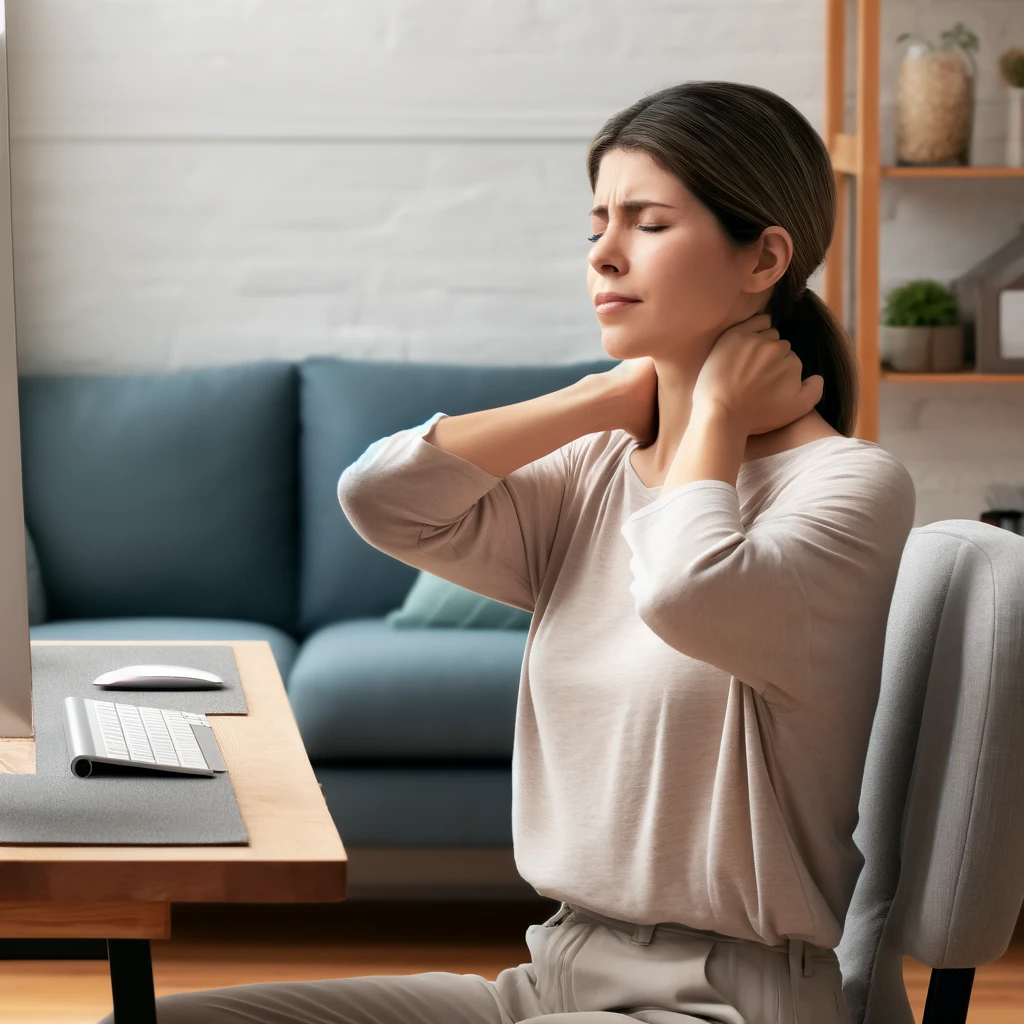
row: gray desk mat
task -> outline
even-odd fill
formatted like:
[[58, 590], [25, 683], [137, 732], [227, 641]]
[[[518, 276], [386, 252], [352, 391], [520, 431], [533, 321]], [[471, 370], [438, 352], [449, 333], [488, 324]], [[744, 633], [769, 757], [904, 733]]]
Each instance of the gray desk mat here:
[[[36, 775], [0, 775], [0, 843], [54, 845], [247, 845], [248, 837], [227, 772], [213, 778], [159, 773], [144, 769], [108, 769], [83, 779], [72, 774], [62, 718], [62, 700], [69, 695], [208, 713], [248, 713], [231, 646], [141, 645], [32, 645], [33, 694]], [[91, 681], [104, 672], [132, 664], [168, 664], [207, 669], [220, 675], [227, 684], [224, 689], [207, 691], [100, 691]]]

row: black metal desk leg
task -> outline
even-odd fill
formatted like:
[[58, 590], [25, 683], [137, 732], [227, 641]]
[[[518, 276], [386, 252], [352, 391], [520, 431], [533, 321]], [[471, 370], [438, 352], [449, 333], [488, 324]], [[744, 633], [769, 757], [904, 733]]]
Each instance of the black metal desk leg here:
[[974, 968], [934, 969], [931, 972], [923, 1019], [924, 1024], [966, 1024], [969, 1004], [975, 972]]
[[107, 939], [107, 945], [115, 1024], [156, 1024], [155, 996], [150, 945], [148, 940]]

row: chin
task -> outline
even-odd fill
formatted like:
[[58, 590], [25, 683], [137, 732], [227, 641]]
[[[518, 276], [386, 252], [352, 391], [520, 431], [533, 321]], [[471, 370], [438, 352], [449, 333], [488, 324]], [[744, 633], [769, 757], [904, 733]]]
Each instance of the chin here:
[[616, 330], [602, 332], [601, 340], [603, 348], [610, 357], [616, 359], [627, 359], [640, 357], [650, 354], [643, 342], [634, 335]]

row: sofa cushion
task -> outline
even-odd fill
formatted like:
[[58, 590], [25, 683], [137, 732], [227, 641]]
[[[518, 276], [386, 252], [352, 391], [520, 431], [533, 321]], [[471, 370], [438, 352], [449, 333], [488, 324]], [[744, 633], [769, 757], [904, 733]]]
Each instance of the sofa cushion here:
[[369, 846], [402, 847], [512, 847], [512, 784], [510, 763], [465, 762], [454, 766], [433, 763], [356, 765], [350, 766], [316, 764], [314, 769], [336, 827], [347, 848]]
[[328, 626], [305, 640], [289, 679], [289, 697], [310, 761], [370, 759], [465, 758], [511, 759], [516, 703], [527, 634], [525, 630], [482, 630], [395, 629], [381, 619], [360, 619]]
[[386, 362], [313, 357], [300, 364], [299, 404], [301, 425], [300, 460], [302, 480], [299, 627], [303, 635], [323, 626], [346, 619], [381, 616], [400, 605], [414, 581], [417, 570], [373, 548], [357, 534], [340, 508], [336, 489], [341, 472], [378, 439], [421, 423], [438, 411], [453, 415], [516, 403], [569, 386], [587, 374], [608, 370], [618, 362], [607, 358], [585, 363], [511, 366]]
[[42, 579], [36, 551], [31, 534], [26, 527], [24, 532], [26, 555], [27, 590], [29, 624], [34, 625], [44, 623], [49, 616], [45, 589]]
[[265, 640], [269, 642], [283, 680], [287, 681], [299, 647], [294, 639], [277, 628], [255, 622], [185, 618], [140, 618], [53, 621], [31, 628], [30, 633], [32, 640], [100, 640], [123, 641], [150, 640], [189, 640], [202, 641]]
[[143, 376], [26, 376], [20, 382], [25, 509], [46, 583], [50, 617], [64, 619], [136, 616], [186, 616], [251, 620], [290, 630], [294, 626], [297, 576], [296, 371], [294, 364], [268, 362]]
[[421, 570], [401, 607], [388, 612], [384, 617], [386, 622], [397, 628], [463, 628], [528, 629], [532, 619], [531, 613], [476, 593], [426, 571]]

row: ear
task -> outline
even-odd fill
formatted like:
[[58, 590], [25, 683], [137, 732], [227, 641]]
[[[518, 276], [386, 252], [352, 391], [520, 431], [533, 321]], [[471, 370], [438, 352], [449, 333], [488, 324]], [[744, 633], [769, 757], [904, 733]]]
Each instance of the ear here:
[[775, 225], [765, 228], [759, 240], [760, 249], [757, 262], [743, 290], [753, 293], [758, 293], [769, 289], [783, 277], [789, 267], [793, 254], [793, 245], [791, 237], [786, 229], [780, 226]]

